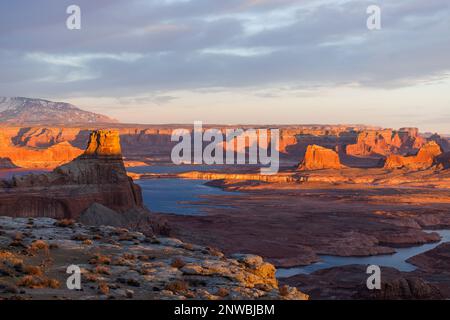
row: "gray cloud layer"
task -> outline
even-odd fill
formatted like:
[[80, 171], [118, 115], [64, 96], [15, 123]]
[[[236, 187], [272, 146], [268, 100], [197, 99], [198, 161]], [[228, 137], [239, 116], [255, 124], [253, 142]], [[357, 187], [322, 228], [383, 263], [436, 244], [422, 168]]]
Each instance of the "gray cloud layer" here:
[[[388, 88], [408, 85], [432, 77], [440, 77], [450, 70], [448, 55], [450, 48], [450, 2], [446, 0], [384, 0], [376, 1], [382, 8], [382, 31], [371, 32], [366, 29], [366, 7], [375, 1], [355, 0], [319, 0], [315, 1], [283, 0], [105, 0], [97, 1], [79, 0], [75, 1], [49, 0], [34, 1], [16, 0], [0, 2], [0, 95], [52, 96], [91, 95], [123, 96], [153, 91], [218, 87], [267, 86], [288, 85], [304, 87], [323, 85], [346, 84]], [[82, 31], [70, 31], [65, 28], [66, 7], [75, 2], [82, 8]]]

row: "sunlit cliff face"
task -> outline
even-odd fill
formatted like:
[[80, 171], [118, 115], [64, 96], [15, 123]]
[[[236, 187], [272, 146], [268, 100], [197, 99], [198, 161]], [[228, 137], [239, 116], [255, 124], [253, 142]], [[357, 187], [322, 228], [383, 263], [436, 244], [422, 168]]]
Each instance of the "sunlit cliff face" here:
[[87, 148], [83, 156], [106, 157], [122, 157], [120, 142], [119, 133], [118, 131], [110, 130], [97, 130], [99, 131], [92, 132], [90, 136]]

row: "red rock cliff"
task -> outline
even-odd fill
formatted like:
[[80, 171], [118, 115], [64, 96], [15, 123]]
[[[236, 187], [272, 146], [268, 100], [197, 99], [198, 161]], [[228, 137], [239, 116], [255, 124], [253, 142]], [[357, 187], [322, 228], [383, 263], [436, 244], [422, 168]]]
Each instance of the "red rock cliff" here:
[[421, 147], [416, 156], [410, 156], [390, 155], [387, 159], [384, 168], [387, 169], [398, 169], [403, 168], [415, 170], [420, 170], [429, 168], [436, 164], [436, 158], [443, 153], [439, 145], [435, 141], [431, 141]]
[[425, 139], [419, 136], [417, 128], [401, 128], [401, 130], [395, 131], [389, 129], [379, 130], [370, 130], [364, 131], [358, 134], [357, 140], [356, 144], [351, 144], [346, 147], [346, 154], [354, 156], [386, 156], [391, 154], [406, 153], [413, 151], [416, 151], [425, 144]]
[[307, 148], [303, 162], [299, 165], [299, 170], [308, 170], [331, 169], [340, 169], [344, 167], [341, 165], [338, 153], [330, 149], [325, 148], [317, 145], [311, 145], [307, 147]]
[[122, 160], [118, 133], [114, 131], [99, 130], [92, 133], [86, 151], [80, 156], [68, 164], [58, 167], [52, 173], [36, 175], [30, 175], [7, 181], [0, 182], [0, 215], [15, 216], [40, 216], [56, 218], [76, 218], [95, 202], [118, 212], [124, 212], [131, 209], [142, 208], [142, 199], [140, 187], [133, 183], [132, 179], [128, 177]]

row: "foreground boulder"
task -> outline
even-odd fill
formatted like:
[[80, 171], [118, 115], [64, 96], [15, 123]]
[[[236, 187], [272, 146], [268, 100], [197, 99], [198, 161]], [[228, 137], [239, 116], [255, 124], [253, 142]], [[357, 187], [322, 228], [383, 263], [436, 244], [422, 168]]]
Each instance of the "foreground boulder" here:
[[133, 183], [132, 179], [127, 176], [122, 158], [118, 133], [114, 131], [100, 130], [92, 132], [87, 149], [83, 154], [68, 164], [59, 167], [50, 173], [24, 176], [19, 178], [15, 177], [9, 181], [0, 181], [0, 215], [22, 217], [35, 217], [68, 218], [75, 219], [95, 203], [99, 204], [117, 212], [122, 213], [132, 210], [139, 210], [143, 209], [142, 197], [140, 187]]
[[[206, 300], [231, 299], [308, 299], [308, 296], [294, 288], [286, 286], [279, 288], [275, 275], [275, 268], [258, 257], [251, 255], [237, 255], [227, 259], [221, 252], [211, 248], [185, 243], [177, 239], [148, 237], [140, 233], [121, 228], [107, 227], [88, 227], [82, 224], [45, 218], [36, 219], [0, 217], [0, 299], [82, 299], [86, 300], [105, 299], [157, 299], [199, 299]], [[69, 290], [66, 285], [67, 275], [66, 268], [70, 265], [77, 265], [81, 270], [81, 280], [82, 290]], [[45, 268], [40, 264], [45, 262]]]
[[333, 150], [329, 149], [316, 145], [311, 145], [307, 147], [307, 148], [303, 162], [299, 165], [299, 170], [309, 170], [332, 169], [340, 169], [344, 167], [340, 162], [338, 153]]
[[421, 148], [415, 156], [410, 156], [390, 155], [386, 160], [384, 167], [386, 169], [399, 169], [403, 168], [415, 170], [420, 170], [427, 169], [431, 167], [436, 164], [436, 160], [438, 156], [442, 154], [441, 147], [434, 141], [430, 141]]

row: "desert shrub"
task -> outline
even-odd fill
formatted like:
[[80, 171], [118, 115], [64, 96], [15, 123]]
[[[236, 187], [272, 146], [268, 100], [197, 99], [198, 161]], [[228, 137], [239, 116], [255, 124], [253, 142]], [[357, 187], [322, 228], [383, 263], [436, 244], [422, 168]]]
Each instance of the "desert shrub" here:
[[54, 223], [55, 226], [60, 227], [66, 228], [71, 227], [73, 227], [75, 223], [75, 220], [69, 219], [63, 219]]
[[83, 241], [83, 245], [87, 245], [88, 246], [93, 244], [93, 242], [94, 241], [87, 239]]
[[174, 280], [176, 281], [169, 282], [165, 287], [165, 289], [173, 292], [174, 293], [184, 293], [188, 291], [188, 283], [184, 281], [178, 280]]
[[43, 240], [37, 240], [33, 241], [31, 245], [30, 245], [28, 249], [35, 252], [42, 250], [48, 250], [49, 248], [49, 246], [47, 242]]
[[54, 279], [51, 279], [44, 276], [40, 276], [26, 275], [19, 280], [17, 284], [20, 287], [26, 287], [31, 289], [48, 288], [52, 288], [54, 289], [59, 288], [60, 284], [58, 280]]
[[99, 254], [97, 254], [92, 257], [89, 262], [91, 264], [102, 264], [107, 265], [111, 264], [111, 258], [108, 256], [103, 255]]
[[108, 267], [100, 265], [97, 265], [94, 269], [94, 273], [98, 274], [109, 275], [111, 274], [110, 269]]
[[221, 287], [221, 289], [220, 287], [216, 293], [216, 295], [223, 298], [229, 296], [230, 292], [227, 288]]
[[128, 253], [124, 253], [122, 256], [124, 259], [129, 260], [135, 260], [136, 258], [137, 257], [133, 254]]
[[103, 282], [98, 285], [98, 292], [104, 295], [108, 295], [110, 291], [110, 289], [107, 283]]
[[280, 287], [279, 288], [279, 292], [280, 296], [284, 296], [282, 297], [289, 295], [290, 289], [289, 291], [289, 286], [285, 285], [284, 285]]
[[172, 261], [171, 265], [172, 267], [177, 268], [181, 268], [185, 266], [187, 264], [180, 258], [176, 258]]
[[41, 276], [43, 275], [43, 271], [41, 267], [37, 266], [27, 265], [23, 267], [23, 272], [29, 275], [36, 276]]
[[88, 282], [97, 282], [99, 277], [98, 276], [98, 275], [90, 273], [88, 273], [84, 275], [84, 279]]

